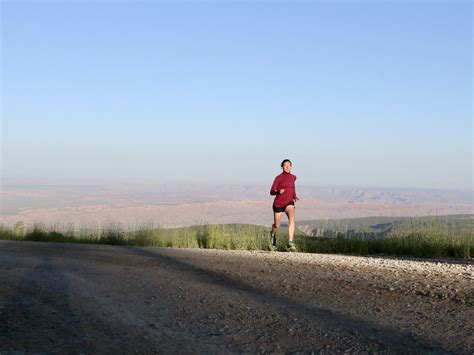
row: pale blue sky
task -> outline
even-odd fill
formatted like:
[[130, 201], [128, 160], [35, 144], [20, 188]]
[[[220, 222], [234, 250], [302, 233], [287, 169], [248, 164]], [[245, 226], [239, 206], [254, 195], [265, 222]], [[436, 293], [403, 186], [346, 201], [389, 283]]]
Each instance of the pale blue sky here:
[[292, 159], [299, 184], [309, 185], [343, 185], [472, 189], [472, 5], [470, 1], [405, 2], [214, 2], [40, 1], [32, 2], [2, 1], [2, 176], [9, 178], [23, 177], [64, 179], [139, 180], [190, 180], [226, 183], [271, 183], [283, 158]]

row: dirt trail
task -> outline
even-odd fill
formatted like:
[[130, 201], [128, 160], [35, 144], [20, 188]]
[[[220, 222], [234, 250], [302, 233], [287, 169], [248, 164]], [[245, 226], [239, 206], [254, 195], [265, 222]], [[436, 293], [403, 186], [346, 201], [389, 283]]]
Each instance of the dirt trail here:
[[127, 247], [54, 243], [0, 241], [0, 354], [21, 351], [31, 352], [92, 353], [171, 353], [290, 352], [331, 354], [349, 353], [474, 353], [474, 265], [472, 261], [425, 261], [384, 257], [363, 257], [315, 254]]

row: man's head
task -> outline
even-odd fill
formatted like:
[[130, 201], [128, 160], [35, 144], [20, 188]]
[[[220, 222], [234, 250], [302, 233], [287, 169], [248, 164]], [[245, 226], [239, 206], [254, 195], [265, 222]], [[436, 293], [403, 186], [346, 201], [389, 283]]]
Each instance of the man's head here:
[[281, 164], [281, 166], [284, 172], [289, 173], [291, 173], [292, 164], [290, 160], [288, 159], [284, 159]]

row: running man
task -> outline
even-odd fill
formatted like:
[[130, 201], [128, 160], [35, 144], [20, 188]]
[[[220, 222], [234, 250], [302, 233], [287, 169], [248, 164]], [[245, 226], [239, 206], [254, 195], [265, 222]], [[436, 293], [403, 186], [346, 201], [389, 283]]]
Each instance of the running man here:
[[276, 235], [281, 223], [281, 213], [285, 212], [289, 220], [288, 228], [289, 236], [288, 247], [290, 251], [296, 251], [296, 247], [293, 241], [295, 226], [295, 202], [300, 199], [296, 195], [295, 184], [296, 176], [291, 174], [292, 164], [288, 158], [282, 161], [281, 166], [283, 171], [275, 178], [270, 191], [270, 195], [276, 195], [273, 203], [274, 221], [271, 232], [271, 241], [274, 248], [276, 245]]

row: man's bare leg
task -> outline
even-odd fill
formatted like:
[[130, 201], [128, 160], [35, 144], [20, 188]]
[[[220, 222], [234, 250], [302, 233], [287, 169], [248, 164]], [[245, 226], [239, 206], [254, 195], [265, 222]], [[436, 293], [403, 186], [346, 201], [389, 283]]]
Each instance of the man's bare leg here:
[[290, 205], [286, 207], [285, 212], [288, 218], [289, 224], [288, 222], [289, 241], [289, 242], [293, 242], [294, 237], [295, 225], [295, 211], [293, 206]]
[[272, 245], [275, 246], [276, 244], [276, 233], [277, 233], [281, 223], [281, 213], [274, 213], [274, 223], [272, 226], [271, 235], [272, 233]]
[[274, 224], [272, 226], [272, 234], [273, 234], [277, 233], [279, 228], [281, 224], [281, 213], [274, 213]]

